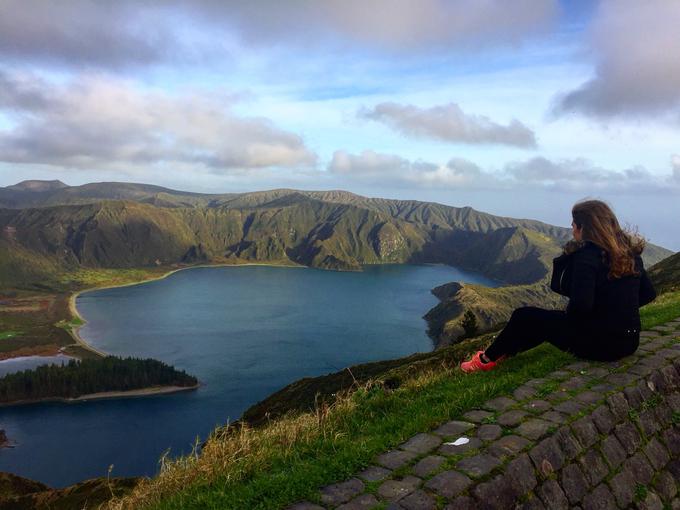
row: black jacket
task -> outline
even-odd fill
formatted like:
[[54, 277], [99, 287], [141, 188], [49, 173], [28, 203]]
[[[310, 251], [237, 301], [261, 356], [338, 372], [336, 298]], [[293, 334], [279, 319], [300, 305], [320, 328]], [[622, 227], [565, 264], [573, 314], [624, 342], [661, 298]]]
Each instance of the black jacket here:
[[583, 325], [598, 332], [615, 334], [631, 330], [640, 331], [639, 307], [649, 303], [656, 297], [656, 293], [646, 273], [642, 260], [638, 255], [635, 259], [635, 267], [640, 276], [630, 275], [614, 279], [608, 279], [609, 266], [605, 263], [604, 250], [590, 241], [586, 241], [583, 247], [570, 254], [563, 254], [553, 260], [553, 272], [551, 280], [551, 289], [570, 298], [566, 312], [574, 325]]

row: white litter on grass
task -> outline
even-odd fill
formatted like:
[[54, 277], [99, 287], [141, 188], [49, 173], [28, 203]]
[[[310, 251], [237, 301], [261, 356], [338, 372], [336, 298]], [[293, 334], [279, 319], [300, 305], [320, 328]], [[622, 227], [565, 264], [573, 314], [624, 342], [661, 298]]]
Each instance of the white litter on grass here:
[[456, 441], [444, 443], [446, 445], [451, 445], [456, 446], [463, 445], [469, 443], [469, 438], [465, 437], [461, 437], [455, 440]]

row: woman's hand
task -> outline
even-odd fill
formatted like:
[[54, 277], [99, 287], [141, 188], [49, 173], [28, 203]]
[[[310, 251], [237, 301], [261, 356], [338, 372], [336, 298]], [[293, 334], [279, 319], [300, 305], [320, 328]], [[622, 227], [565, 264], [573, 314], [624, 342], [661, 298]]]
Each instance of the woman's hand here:
[[581, 241], [574, 239], [573, 239], [569, 241], [563, 246], [563, 253], [565, 254], [569, 254], [573, 253], [581, 248], [585, 245], [585, 242], [581, 240]]

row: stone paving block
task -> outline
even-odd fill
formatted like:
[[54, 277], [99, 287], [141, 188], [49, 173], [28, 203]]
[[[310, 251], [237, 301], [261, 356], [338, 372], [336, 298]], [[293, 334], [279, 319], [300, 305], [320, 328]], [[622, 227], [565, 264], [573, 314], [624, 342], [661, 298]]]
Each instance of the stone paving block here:
[[607, 369], [602, 367], [594, 367], [586, 369], [586, 373], [580, 375], [588, 376], [592, 379], [597, 378], [602, 378], [607, 376], [611, 372]]
[[613, 414], [606, 405], [603, 404], [599, 406], [592, 412], [591, 417], [599, 432], [603, 434], [609, 434], [615, 425], [616, 419]]
[[384, 499], [392, 501], [397, 501], [416, 490], [422, 482], [420, 478], [409, 475], [400, 480], [389, 479], [384, 482], [378, 487], [377, 493]]
[[519, 495], [508, 479], [502, 475], [498, 475], [488, 482], [484, 482], [477, 485], [473, 488], [472, 492], [476, 498], [480, 501], [480, 506], [486, 509], [493, 510], [505, 510], [512, 507], [513, 503]]
[[559, 389], [555, 391], [544, 396], [543, 399], [547, 400], [553, 405], [571, 398], [569, 394], [565, 389]]
[[588, 383], [588, 379], [581, 376], [580, 375], [576, 375], [564, 381], [560, 384], [560, 388], [568, 390], [577, 390], [582, 388]]
[[367, 510], [375, 508], [379, 503], [377, 499], [371, 494], [363, 494], [349, 502], [338, 507], [336, 510]]
[[455, 466], [469, 476], [478, 477], [485, 475], [495, 468], [502, 464], [498, 458], [486, 453], [482, 453], [477, 455], [460, 460]]
[[454, 421], [456, 420], [445, 423], [433, 431], [433, 433], [445, 437], [458, 436], [474, 428], [475, 424], [469, 422], [461, 421]]
[[666, 468], [672, 475], [676, 480], [680, 480], [680, 459], [673, 459], [672, 461], [667, 464]]
[[514, 426], [520, 423], [528, 414], [527, 412], [519, 409], [508, 411], [500, 415], [497, 419], [497, 423], [503, 426], [508, 427]]
[[654, 470], [659, 471], [670, 461], [670, 457], [665, 447], [654, 437], [643, 447], [643, 451], [654, 469]]
[[654, 474], [653, 470], [645, 456], [642, 452], [637, 452], [636, 454], [624, 461], [623, 465], [624, 469], [629, 469], [638, 483], [647, 484], [651, 481]]
[[559, 380], [564, 379], [572, 375], [571, 371], [559, 369], [554, 371], [550, 374], [546, 376], [547, 379], [552, 380]]
[[485, 403], [482, 407], [490, 410], [497, 411], [504, 411], [518, 403], [509, 397], [501, 396], [490, 400]]
[[604, 378], [604, 380], [616, 386], [626, 386], [636, 381], [638, 377], [634, 374], [631, 374], [623, 372], [616, 372], [610, 374]]
[[577, 464], [572, 463], [567, 465], [562, 469], [560, 477], [561, 486], [569, 501], [572, 505], [580, 502], [587, 492], [589, 488], [588, 483], [583, 473]]
[[513, 391], [513, 397], [518, 401], [520, 401], [532, 398], [537, 392], [536, 388], [526, 385], [521, 385]]
[[639, 390], [643, 400], [647, 400], [653, 397], [657, 393], [657, 389], [651, 380], [647, 379], [642, 379], [638, 381], [636, 385]]
[[566, 423], [568, 420], [568, 415], [558, 412], [554, 410], [550, 410], [538, 416], [540, 419], [552, 422], [553, 423], [561, 425]]
[[534, 399], [521, 406], [528, 411], [534, 413], [542, 413], [552, 408], [552, 404], [544, 400], [540, 399]]
[[473, 498], [469, 496], [459, 496], [446, 506], [443, 510], [479, 510], [479, 505], [477, 501]]
[[524, 453], [508, 463], [506, 467], [505, 472], [511, 482], [516, 486], [519, 493], [524, 494], [534, 489], [538, 483], [534, 472], [534, 468], [527, 453]]
[[610, 488], [620, 508], [628, 508], [634, 498], [634, 491], [636, 483], [634, 478], [630, 470], [624, 470], [613, 476], [609, 483]]
[[585, 416], [571, 423], [571, 427], [580, 444], [586, 448], [590, 447], [598, 441], [598, 432], [592, 420], [589, 416]]
[[636, 364], [629, 368], [629, 372], [642, 377], [645, 377], [652, 373], [654, 369], [653, 367], [645, 365]]
[[654, 489], [665, 502], [669, 502], [678, 494], [678, 485], [675, 479], [668, 471], [665, 470], [658, 473], [655, 477], [653, 484]]
[[583, 510], [618, 510], [614, 497], [608, 487], [604, 484], [600, 484], [590, 493], [584, 497], [582, 506]]
[[306, 501], [302, 501], [288, 507], [287, 510], [325, 510], [325, 508], [316, 504]]
[[450, 470], [437, 474], [425, 484], [426, 488], [427, 488], [446, 498], [450, 499], [456, 497], [465, 490], [472, 484], [472, 480], [465, 475], [457, 471]]
[[587, 405], [591, 405], [599, 402], [604, 398], [602, 394], [594, 391], [589, 390], [585, 390], [575, 396], [576, 400], [583, 403]]
[[534, 496], [526, 501], [520, 506], [515, 507], [516, 510], [545, 510], [546, 508], [542, 501], [536, 496]]
[[578, 460], [579, 467], [581, 468], [591, 486], [595, 486], [600, 483], [609, 472], [609, 469], [601, 456], [597, 451], [590, 449], [585, 452]]
[[680, 458], [680, 431], [676, 428], [670, 428], [665, 430], [661, 434], [661, 438], [673, 458]]
[[664, 394], [669, 393], [678, 386], [674, 387], [670, 386], [666, 379], [659, 369], [654, 369], [650, 374], [647, 379], [647, 380], [655, 389], [657, 391]]
[[406, 442], [399, 446], [400, 448], [406, 451], [422, 454], [428, 453], [438, 447], [442, 442], [442, 438], [429, 434], [421, 433], [414, 436]]
[[539, 443], [529, 451], [529, 456], [533, 462], [537, 470], [545, 477], [549, 476], [553, 472], [561, 469], [564, 464], [565, 456], [561, 450], [557, 441], [554, 437], [548, 437]]
[[638, 420], [641, 429], [645, 436], [648, 438], [652, 436], [659, 431], [659, 425], [658, 425], [655, 413], [653, 409], [646, 409], [639, 413]]
[[531, 443], [528, 439], [515, 435], [510, 434], [502, 437], [496, 441], [489, 445], [487, 449], [488, 453], [502, 459], [507, 457], [511, 457], [517, 454]]
[[363, 482], [355, 477], [349, 480], [335, 484], [326, 486], [320, 489], [321, 495], [321, 499], [324, 504], [336, 506], [345, 503], [365, 490], [365, 486]]
[[667, 394], [671, 391], [676, 390], [680, 385], [680, 375], [673, 364], [665, 366], [660, 370], [665, 379], [668, 384], [668, 389]]
[[391, 475], [392, 471], [388, 469], [378, 466], [371, 466], [366, 469], [360, 472], [357, 476], [361, 478], [366, 481], [380, 481], [386, 478]]
[[401, 450], [392, 450], [377, 456], [376, 462], [382, 466], [393, 470], [398, 468], [407, 464], [417, 457], [418, 454]]
[[657, 494], [652, 491], [648, 491], [644, 499], [644, 500], [638, 502], [636, 506], [640, 510], [663, 510], [663, 504], [661, 500]]
[[424, 491], [420, 490], [417, 490], [400, 500], [399, 503], [405, 510], [436, 510], [437, 506], [436, 499]]
[[465, 444], [459, 445], [447, 444], [445, 443], [439, 448], [438, 453], [448, 456], [458, 455], [466, 452], [472, 449], [479, 448], [482, 446], [482, 441], [475, 437], [469, 438], [469, 442]]
[[564, 426], [557, 430], [554, 436], [557, 441], [567, 460], [572, 460], [578, 456], [583, 451], [583, 447], [575, 437], [568, 426]]
[[656, 406], [653, 409], [654, 414], [659, 425], [659, 429], [664, 429], [672, 424], [673, 415], [671, 410], [665, 402], [661, 402]]
[[462, 417], [468, 422], [477, 423], [477, 424], [481, 423], [486, 419], [494, 415], [493, 413], [485, 410], [476, 409], [466, 412]]
[[565, 510], [569, 509], [569, 503], [566, 496], [557, 482], [553, 479], [548, 479], [536, 489], [536, 492], [546, 506], [552, 510]]
[[591, 386], [591, 390], [596, 391], [600, 393], [604, 396], [607, 394], [616, 390], [615, 386], [609, 383], [601, 383]]
[[639, 447], [641, 445], [642, 439], [636, 427], [631, 422], [627, 421], [615, 426], [614, 431], [615, 434], [628, 455], [632, 455]]
[[541, 386], [547, 382], [548, 380], [545, 378], [535, 378], [533, 379], [528, 381], [523, 384], [529, 386], [531, 387], [536, 388], [537, 388]]
[[601, 443], [601, 450], [605, 459], [612, 468], [613, 469], [617, 468], [627, 458], [626, 452], [617, 438], [613, 435], [608, 435]]
[[673, 412], [680, 412], [680, 393], [676, 392], [673, 393], [666, 396], [666, 402]]
[[532, 440], [537, 440], [545, 436], [549, 429], [555, 424], [536, 418], [532, 418], [522, 423], [514, 429], [516, 433]]
[[568, 415], [572, 415], [577, 413], [581, 411], [585, 408], [584, 404], [573, 400], [569, 400], [562, 402], [553, 406], [553, 410], [564, 413]]
[[630, 407], [622, 392], [618, 392], [608, 396], [606, 399], [607, 404], [614, 415], [619, 422], [624, 420], [628, 418], [628, 414]]
[[502, 432], [502, 428], [498, 425], [494, 424], [486, 424], [479, 427], [477, 431], [477, 437], [483, 441], [492, 441], [496, 439], [501, 436]]
[[564, 369], [579, 372], [579, 371], [588, 369], [592, 367], [592, 363], [588, 361], [579, 361], [572, 363], [565, 366]]
[[423, 478], [428, 476], [435, 471], [440, 468], [446, 459], [444, 457], [433, 455], [421, 459], [413, 468], [413, 471], [416, 476]]
[[637, 386], [631, 386], [624, 388], [623, 391], [630, 407], [635, 409], [639, 409], [643, 401], [643, 399]]

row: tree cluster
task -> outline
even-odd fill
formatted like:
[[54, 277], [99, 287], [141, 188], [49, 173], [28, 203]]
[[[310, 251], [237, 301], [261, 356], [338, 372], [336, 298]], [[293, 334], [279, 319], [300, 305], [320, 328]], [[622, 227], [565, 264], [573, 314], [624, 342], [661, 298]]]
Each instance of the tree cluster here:
[[31, 370], [26, 370], [6, 375], [0, 379], [0, 403], [49, 398], [74, 398], [84, 395], [101, 392], [134, 390], [154, 386], [192, 386], [197, 384], [197, 379], [160, 361], [152, 359], [122, 358], [110, 356], [103, 358], [81, 360], [73, 360], [61, 365], [43, 365]]

